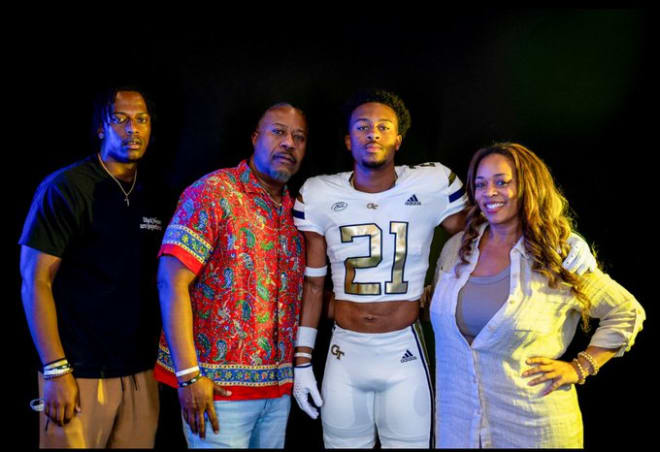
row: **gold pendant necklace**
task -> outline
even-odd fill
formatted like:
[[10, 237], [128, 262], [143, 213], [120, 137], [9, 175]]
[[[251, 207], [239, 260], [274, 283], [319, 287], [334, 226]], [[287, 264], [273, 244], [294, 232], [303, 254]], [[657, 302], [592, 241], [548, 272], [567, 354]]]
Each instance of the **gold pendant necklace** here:
[[129, 200], [129, 196], [132, 192], [135, 186], [137, 177], [137, 168], [136, 166], [135, 173], [132, 184], [129, 190], [125, 191], [121, 183], [108, 169], [104, 164], [101, 158], [100, 153], [97, 153], [98, 160], [103, 168], [107, 173], [117, 184], [125, 197], [125, 201], [128, 207], [130, 205]]

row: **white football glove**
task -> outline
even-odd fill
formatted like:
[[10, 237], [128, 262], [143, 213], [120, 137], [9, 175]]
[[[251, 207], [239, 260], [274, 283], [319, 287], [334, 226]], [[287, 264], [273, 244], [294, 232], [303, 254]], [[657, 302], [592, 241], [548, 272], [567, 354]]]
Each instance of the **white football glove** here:
[[597, 264], [596, 260], [592, 254], [588, 244], [581, 237], [574, 233], [571, 233], [567, 240], [567, 242], [571, 249], [562, 264], [563, 268], [570, 272], [581, 275], [588, 271], [593, 271], [597, 268]]
[[[293, 394], [301, 410], [308, 414], [312, 419], [316, 419], [319, 413], [317, 407], [321, 407], [323, 402], [318, 389], [312, 366], [310, 365], [307, 367], [294, 367], [294, 379]], [[309, 398], [310, 394], [316, 407], [310, 403]]]

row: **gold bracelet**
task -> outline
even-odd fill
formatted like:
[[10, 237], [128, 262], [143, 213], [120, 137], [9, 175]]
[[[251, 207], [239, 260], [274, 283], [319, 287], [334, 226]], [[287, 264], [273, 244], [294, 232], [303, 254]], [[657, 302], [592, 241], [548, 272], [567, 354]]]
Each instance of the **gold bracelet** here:
[[582, 385], [584, 384], [586, 379], [584, 370], [582, 366], [577, 359], [578, 358], [574, 358], [573, 361], [576, 365], [578, 372], [578, 384]]
[[591, 366], [593, 371], [590, 375], [595, 375], [599, 372], [599, 367], [596, 361], [588, 352], [584, 351], [578, 353], [577, 357], [582, 357], [587, 361], [588, 361]]

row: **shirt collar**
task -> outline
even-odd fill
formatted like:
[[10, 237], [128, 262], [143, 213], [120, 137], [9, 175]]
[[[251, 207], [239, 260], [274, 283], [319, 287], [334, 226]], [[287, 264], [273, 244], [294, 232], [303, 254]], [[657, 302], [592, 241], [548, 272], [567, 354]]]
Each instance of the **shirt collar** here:
[[[515, 252], [519, 253], [523, 258], [529, 259], [529, 255], [524, 245], [524, 235], [521, 235], [520, 239], [519, 239], [511, 250], [510, 255]], [[474, 246], [477, 246], [488, 225], [488, 222], [484, 222], [483, 224], [479, 225], [478, 229], [479, 233], [478, 236], [473, 243], [474, 243]]]

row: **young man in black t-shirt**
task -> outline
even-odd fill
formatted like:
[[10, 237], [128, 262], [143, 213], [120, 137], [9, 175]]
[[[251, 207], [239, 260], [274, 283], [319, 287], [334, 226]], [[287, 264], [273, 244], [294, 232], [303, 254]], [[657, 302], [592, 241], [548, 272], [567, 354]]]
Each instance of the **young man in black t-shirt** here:
[[36, 191], [20, 240], [23, 302], [31, 334], [43, 365], [39, 376], [40, 398], [40, 447], [153, 447], [159, 408], [157, 384], [152, 375], [160, 326], [160, 319], [155, 281], [157, 252], [162, 236], [163, 213], [150, 195], [149, 188], [138, 177], [138, 163], [146, 152], [151, 132], [151, 117], [144, 96], [136, 90], [112, 90], [97, 105], [100, 152], [55, 172], [46, 178]]

